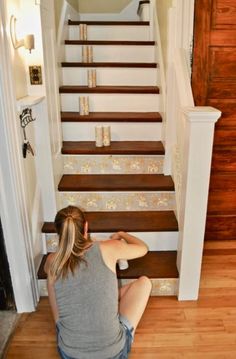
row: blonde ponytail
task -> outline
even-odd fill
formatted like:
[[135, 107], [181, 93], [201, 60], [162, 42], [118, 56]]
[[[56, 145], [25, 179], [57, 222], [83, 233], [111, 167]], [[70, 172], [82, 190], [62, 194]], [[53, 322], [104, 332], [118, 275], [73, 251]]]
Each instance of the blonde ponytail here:
[[83, 258], [85, 252], [92, 244], [91, 238], [85, 238], [84, 233], [84, 229], [86, 221], [83, 212], [79, 208], [72, 206], [68, 206], [57, 213], [55, 220], [55, 226], [57, 230], [59, 237], [59, 244], [58, 249], [55, 256], [50, 268], [50, 273], [52, 277], [56, 279], [60, 277], [65, 278], [71, 271], [74, 275], [75, 270], [79, 265]]

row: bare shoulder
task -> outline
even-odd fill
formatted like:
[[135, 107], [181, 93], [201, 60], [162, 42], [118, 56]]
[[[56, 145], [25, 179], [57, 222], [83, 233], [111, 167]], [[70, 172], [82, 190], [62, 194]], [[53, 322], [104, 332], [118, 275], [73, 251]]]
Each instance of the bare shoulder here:
[[104, 250], [109, 250], [107, 251], [111, 250], [111, 251], [120, 246], [121, 244], [122, 246], [121, 241], [112, 239], [107, 239], [109, 240], [99, 241], [99, 244], [102, 249], [104, 248]]
[[45, 273], [46, 273], [48, 274], [50, 266], [55, 256], [55, 253], [50, 253], [47, 257], [44, 267], [44, 269]]

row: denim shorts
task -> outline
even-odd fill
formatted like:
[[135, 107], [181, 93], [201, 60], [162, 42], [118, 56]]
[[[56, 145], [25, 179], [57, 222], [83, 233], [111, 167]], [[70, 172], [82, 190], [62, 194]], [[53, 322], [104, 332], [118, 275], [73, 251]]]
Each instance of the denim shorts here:
[[[119, 318], [121, 324], [125, 330], [126, 336], [126, 341], [123, 349], [115, 356], [108, 359], [127, 359], [130, 351], [133, 340], [133, 327], [130, 323], [128, 319], [123, 316], [120, 315]], [[58, 351], [60, 355], [61, 359], [72, 359], [74, 358], [70, 357], [59, 348], [59, 346], [57, 346]], [[57, 335], [58, 337], [59, 331], [59, 330], [57, 326], [56, 325]]]

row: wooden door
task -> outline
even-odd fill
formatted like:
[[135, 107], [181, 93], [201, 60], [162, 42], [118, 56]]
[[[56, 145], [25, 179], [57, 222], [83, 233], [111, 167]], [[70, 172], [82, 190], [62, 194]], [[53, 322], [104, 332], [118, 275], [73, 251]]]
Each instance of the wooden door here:
[[227, 240], [236, 239], [236, 0], [196, 0], [195, 6], [193, 68], [192, 84], [195, 102], [196, 105], [207, 105], [215, 107], [222, 111], [222, 116], [216, 124], [210, 185], [205, 239], [214, 240]]

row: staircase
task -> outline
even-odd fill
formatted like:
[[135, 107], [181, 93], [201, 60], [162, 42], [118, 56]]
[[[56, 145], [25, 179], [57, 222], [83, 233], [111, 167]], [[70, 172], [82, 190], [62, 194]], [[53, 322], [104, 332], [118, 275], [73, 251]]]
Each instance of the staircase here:
[[[163, 164], [165, 152], [162, 142], [162, 118], [160, 114], [158, 65], [155, 61], [155, 43], [149, 40], [149, 22], [134, 22], [90, 21], [86, 22], [88, 30], [88, 40], [80, 40], [79, 27], [80, 21], [68, 21], [70, 39], [65, 41], [65, 61], [61, 63], [62, 83], [59, 90], [61, 101], [61, 116], [63, 136], [62, 152], [64, 173], [58, 185], [57, 201], [59, 209], [68, 205], [77, 205], [85, 210], [90, 232], [94, 238], [102, 239], [119, 230], [130, 232], [146, 241], [151, 249], [145, 257], [129, 261], [129, 269], [117, 271], [118, 277], [123, 284], [142, 275], [148, 275], [153, 283], [152, 295], [177, 295], [178, 273], [176, 266], [176, 255], [178, 232], [178, 224], [174, 213], [175, 207], [174, 185], [171, 177], [163, 175]], [[106, 147], [95, 147], [95, 125], [111, 125], [111, 145]], [[58, 245], [53, 223], [45, 222], [42, 231], [45, 237], [46, 252], [54, 251]], [[90, 114], [83, 116], [79, 114], [79, 96], [89, 96]], [[82, 48], [85, 44], [93, 47], [93, 63], [82, 63]], [[38, 276], [41, 295], [46, 295], [46, 278], [43, 268], [45, 256], [39, 269]], [[97, 77], [97, 86], [93, 88], [87, 87], [87, 69], [96, 69]]]

